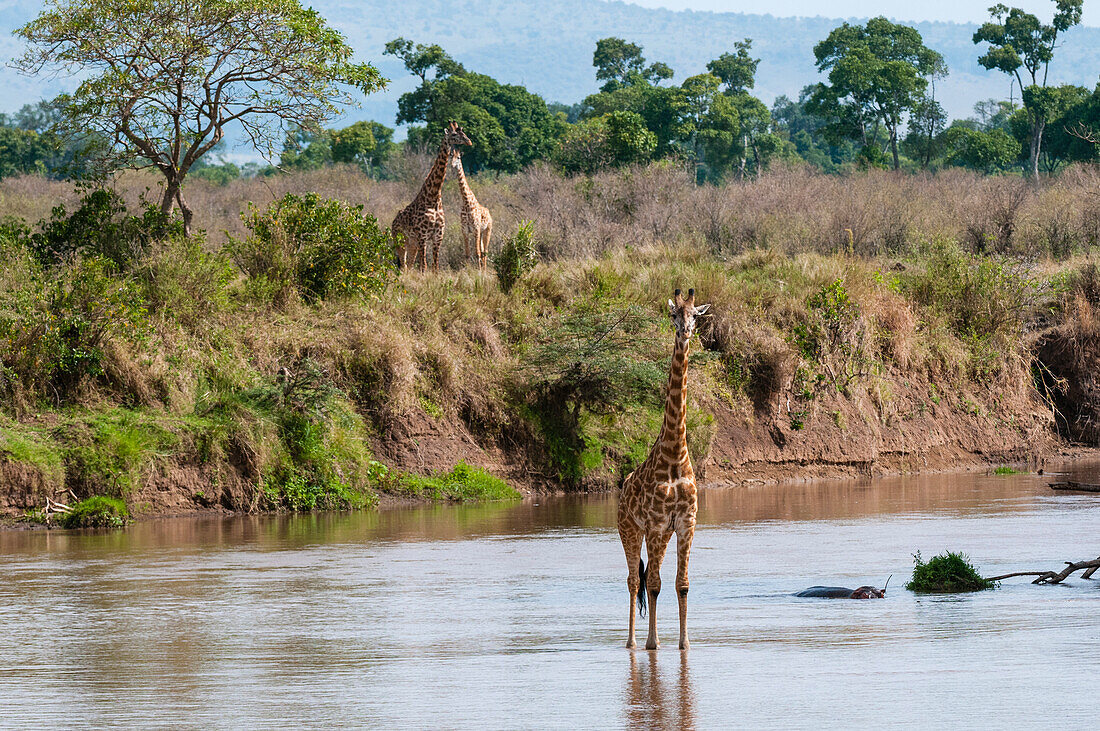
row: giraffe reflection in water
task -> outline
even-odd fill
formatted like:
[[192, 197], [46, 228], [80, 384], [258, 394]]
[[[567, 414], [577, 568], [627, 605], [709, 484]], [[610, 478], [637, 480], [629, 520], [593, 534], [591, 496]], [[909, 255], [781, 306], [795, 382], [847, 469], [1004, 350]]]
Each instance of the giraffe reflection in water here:
[[[650, 651], [643, 660], [638, 658], [638, 653], [629, 653], [629, 671], [625, 692], [625, 725], [630, 728], [683, 729], [695, 729], [695, 697], [690, 677], [688, 652], [684, 651], [679, 652], [679, 668], [674, 680], [670, 672], [663, 678], [660, 669], [658, 653]], [[664, 660], [667, 669], [671, 657], [665, 656]]]

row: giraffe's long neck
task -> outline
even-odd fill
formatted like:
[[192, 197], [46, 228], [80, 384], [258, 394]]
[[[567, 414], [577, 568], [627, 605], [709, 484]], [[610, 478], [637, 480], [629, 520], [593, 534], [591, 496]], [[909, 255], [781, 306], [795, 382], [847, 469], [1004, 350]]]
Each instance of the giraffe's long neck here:
[[662, 429], [659, 438], [662, 456], [667, 460], [675, 462], [686, 460], [688, 454], [686, 440], [686, 410], [687, 402], [686, 383], [689, 343], [688, 339], [677, 336], [672, 358]]
[[417, 202], [434, 205], [438, 207], [442, 207], [442, 186], [445, 179], [447, 163], [450, 156], [450, 147], [445, 140], [441, 145], [435, 161], [416, 198]]
[[458, 181], [462, 195], [464, 208], [468, 211], [477, 208], [478, 202], [471, 189], [467, 181], [461, 161], [461, 158], [456, 157], [455, 162], [455, 168]]

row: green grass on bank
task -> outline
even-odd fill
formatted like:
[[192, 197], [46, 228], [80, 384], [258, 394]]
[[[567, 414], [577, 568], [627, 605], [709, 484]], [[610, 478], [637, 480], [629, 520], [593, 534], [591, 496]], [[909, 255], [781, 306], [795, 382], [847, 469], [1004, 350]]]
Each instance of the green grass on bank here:
[[464, 462], [459, 462], [452, 471], [425, 475], [403, 473], [392, 475], [384, 484], [384, 489], [394, 495], [439, 501], [461, 502], [476, 501], [516, 500], [521, 497], [520, 493], [505, 482], [480, 468], [472, 467]]

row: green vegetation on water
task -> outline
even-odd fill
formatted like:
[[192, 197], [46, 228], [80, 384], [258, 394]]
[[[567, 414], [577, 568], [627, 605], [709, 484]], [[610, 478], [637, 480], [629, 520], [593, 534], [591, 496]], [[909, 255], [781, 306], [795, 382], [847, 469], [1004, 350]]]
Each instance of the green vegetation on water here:
[[995, 583], [982, 578], [966, 556], [960, 553], [948, 552], [934, 557], [925, 562], [919, 552], [914, 556], [915, 565], [912, 577], [905, 587], [909, 590], [918, 593], [958, 593], [979, 591], [996, 587]]
[[1026, 471], [1019, 470], [1014, 468], [1010, 466], [998, 466], [993, 470], [993, 474], [998, 475], [1009, 475], [1024, 474]]

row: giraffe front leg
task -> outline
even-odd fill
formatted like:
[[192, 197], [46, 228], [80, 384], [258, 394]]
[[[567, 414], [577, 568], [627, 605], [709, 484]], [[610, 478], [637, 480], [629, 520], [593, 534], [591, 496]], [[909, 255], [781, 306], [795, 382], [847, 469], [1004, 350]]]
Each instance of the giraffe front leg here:
[[690, 649], [687, 630], [687, 600], [689, 588], [688, 573], [688, 565], [690, 552], [694, 531], [694, 521], [689, 522], [691, 523], [677, 529], [677, 565], [676, 588], [679, 607], [679, 622], [680, 632], [679, 649], [684, 650]]
[[656, 621], [656, 613], [657, 601], [661, 586], [660, 569], [671, 534], [648, 533], [645, 540], [649, 559], [646, 578], [646, 588], [649, 599], [649, 630], [645, 649], [650, 650], [658, 649], [659, 643]]
[[433, 263], [432, 267], [434, 272], [439, 272], [439, 258], [444, 232], [442, 226], [436, 230], [432, 230], [431, 242], [433, 250]]
[[481, 249], [480, 266], [482, 270], [487, 269], [487, 260], [492, 229], [492, 223], [490, 221], [485, 230]]
[[635, 605], [637, 601], [641, 582], [640, 576], [641, 562], [642, 534], [640, 530], [630, 525], [620, 525], [619, 531], [627, 562], [628, 570], [628, 577], [627, 581], [629, 602], [628, 603], [628, 639], [626, 645], [627, 649], [635, 649], [636, 613]]

